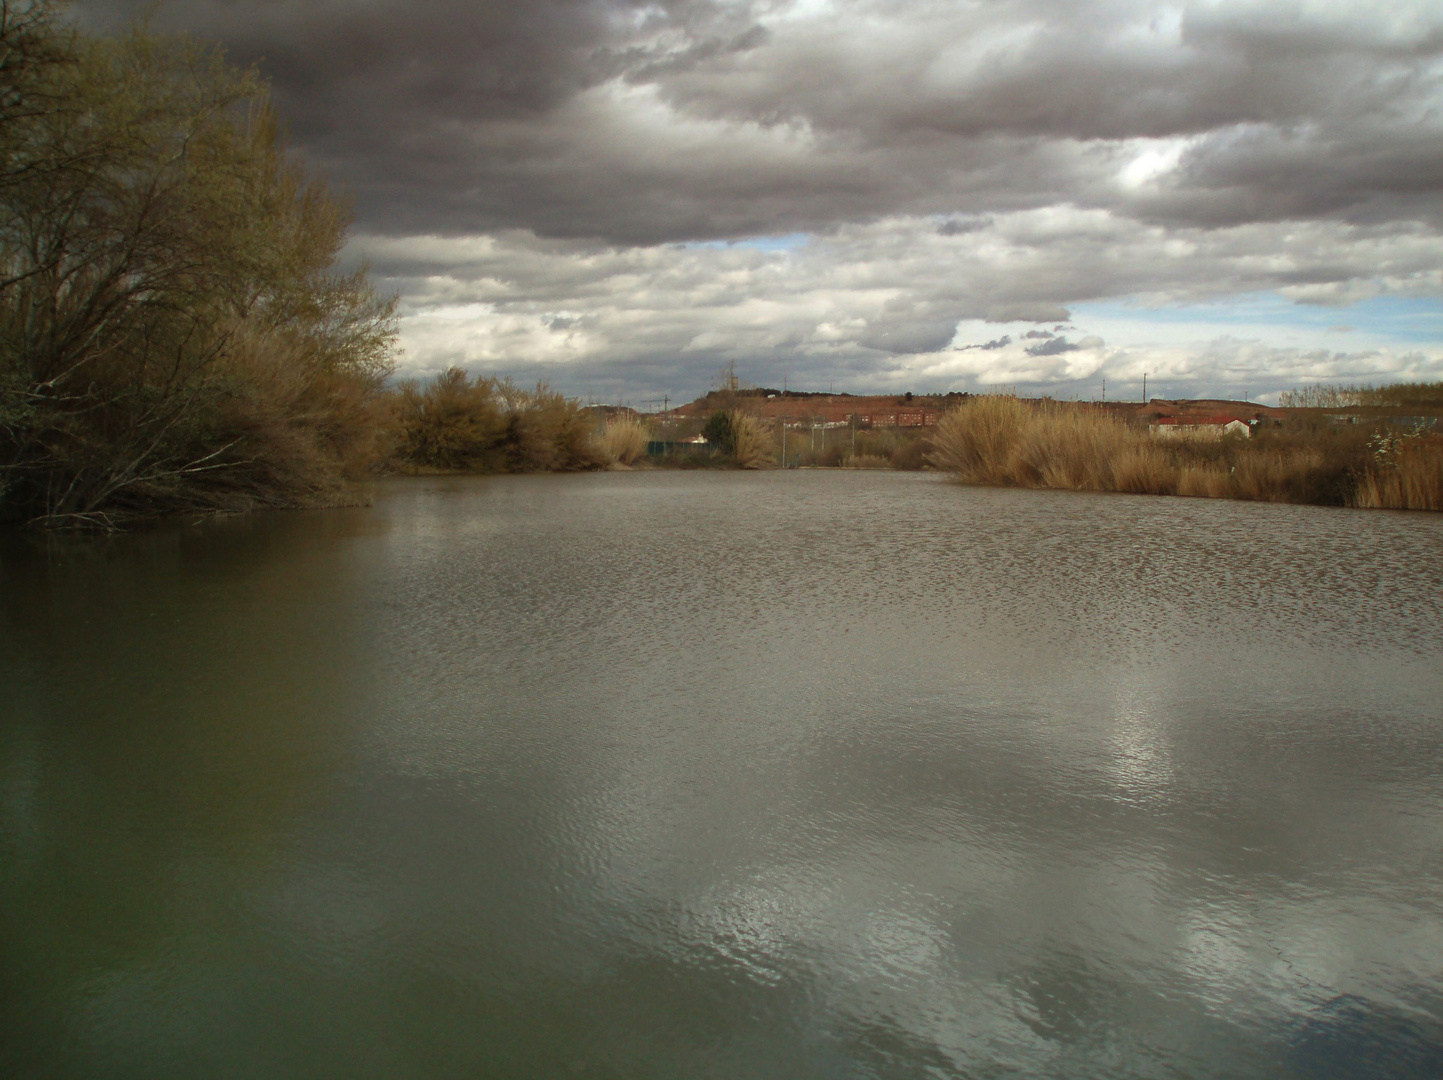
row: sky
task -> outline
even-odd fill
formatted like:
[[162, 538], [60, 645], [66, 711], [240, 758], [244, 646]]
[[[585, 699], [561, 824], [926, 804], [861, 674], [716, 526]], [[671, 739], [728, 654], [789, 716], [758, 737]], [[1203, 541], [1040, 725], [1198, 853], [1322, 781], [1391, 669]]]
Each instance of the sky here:
[[1307, 383], [1443, 380], [1443, 5], [1434, 0], [1150, 3], [1143, 0], [513, 0], [80, 0], [77, 18], [108, 31], [148, 11], [154, 27], [210, 37], [269, 77], [296, 150], [355, 201], [347, 260], [367, 259], [379, 287], [401, 297], [401, 375], [423, 377], [454, 365], [644, 409], [707, 391], [728, 364], [750, 384], [868, 392], [1009, 390], [1084, 398], [1153, 396], [1275, 397]]

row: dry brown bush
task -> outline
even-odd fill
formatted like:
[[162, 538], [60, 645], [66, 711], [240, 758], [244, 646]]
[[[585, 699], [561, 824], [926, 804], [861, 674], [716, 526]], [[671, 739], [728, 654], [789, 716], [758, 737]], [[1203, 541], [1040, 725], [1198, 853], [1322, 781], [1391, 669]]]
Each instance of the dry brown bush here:
[[412, 380], [402, 384], [392, 395], [391, 408], [397, 431], [396, 458], [411, 466], [448, 470], [498, 471], [505, 462], [500, 446], [508, 424], [492, 380], [483, 378], [472, 380], [464, 370], [452, 367], [424, 387]]
[[1238, 454], [1232, 472], [1234, 497], [1256, 501], [1313, 502], [1314, 478], [1325, 469], [1325, 456], [1319, 448], [1287, 446], [1277, 448], [1261, 446], [1251, 452]]
[[578, 403], [540, 384], [533, 390], [520, 390], [508, 381], [480, 376], [473, 378], [460, 368], [451, 368], [424, 386], [413, 381], [402, 384], [388, 396], [393, 465], [401, 470], [491, 472], [575, 471], [607, 464], [594, 446], [590, 430]]
[[1162, 448], [1151, 443], [1138, 442], [1122, 449], [1112, 463], [1114, 490], [1128, 493], [1164, 495], [1177, 493], [1179, 470]]
[[902, 442], [890, 455], [891, 468], [906, 471], [920, 470], [929, 463], [932, 447], [930, 440], [924, 435], [915, 435]]
[[732, 454], [741, 469], [756, 469], [773, 462], [775, 457], [772, 435], [760, 419], [740, 411], [734, 411], [729, 415], [732, 446]]
[[1377, 462], [1365, 471], [1359, 479], [1351, 504], [1360, 507], [1443, 511], [1443, 438], [1435, 437], [1405, 440], [1389, 460]]
[[986, 485], [1007, 485], [1017, 483], [1010, 470], [1013, 451], [1031, 415], [1030, 409], [1016, 397], [993, 395], [973, 398], [945, 415], [938, 424], [933, 439], [933, 462], [936, 467], [952, 472], [963, 482]]
[[1186, 497], [1217, 498], [1226, 498], [1231, 494], [1230, 479], [1227, 473], [1216, 468], [1205, 464], [1191, 464], [1182, 466], [1178, 471], [1175, 494]]
[[890, 458], [872, 454], [858, 454], [847, 456], [843, 462], [843, 468], [860, 469], [889, 469], [893, 466]]
[[610, 465], [628, 467], [646, 454], [650, 434], [645, 424], [634, 417], [618, 416], [608, 419], [604, 427], [593, 436], [593, 447], [598, 456]]
[[1032, 408], [1020, 431], [1009, 461], [1008, 472], [1023, 486], [1100, 491], [1116, 489], [1113, 464], [1129, 447], [1137, 442], [1136, 435], [1122, 424], [1107, 417], [1045, 407]]
[[508, 430], [503, 441], [508, 469], [514, 472], [567, 471], [595, 468], [604, 464], [592, 448], [590, 426], [579, 403], [542, 384], [530, 391], [521, 391], [504, 380], [499, 384], [509, 420]]
[[1229, 436], [1214, 440], [1158, 440], [1145, 431], [1085, 408], [1002, 397], [972, 398], [941, 419], [932, 438], [934, 464], [973, 484], [1158, 494], [1284, 502], [1431, 509], [1443, 507], [1443, 439], [1381, 433], [1373, 435], [1374, 452], [1367, 450], [1367, 432], [1325, 431], [1306, 436], [1264, 432], [1251, 439]]

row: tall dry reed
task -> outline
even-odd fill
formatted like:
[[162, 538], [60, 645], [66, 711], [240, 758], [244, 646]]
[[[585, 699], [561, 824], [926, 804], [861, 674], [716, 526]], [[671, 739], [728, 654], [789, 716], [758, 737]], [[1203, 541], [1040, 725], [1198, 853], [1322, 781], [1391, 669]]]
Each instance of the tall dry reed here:
[[609, 419], [604, 426], [593, 438], [593, 447], [597, 454], [611, 466], [629, 467], [646, 454], [650, 435], [644, 423], [633, 417], [617, 416]]
[[1351, 503], [1359, 507], [1443, 511], [1443, 438], [1406, 439], [1389, 457], [1377, 462], [1360, 477]]
[[963, 482], [986, 485], [1102, 491], [1115, 490], [1141, 491], [1170, 490], [1176, 486], [1176, 470], [1166, 456], [1141, 433], [1106, 415], [1044, 403], [1029, 403], [1008, 395], [975, 397], [942, 418], [933, 437], [932, 464], [956, 474]]
[[1327, 409], [1369, 407], [1437, 407], [1443, 404], [1443, 382], [1428, 383], [1398, 383], [1375, 387], [1370, 384], [1356, 385], [1338, 385], [1318, 384], [1283, 392], [1279, 396], [1279, 405], [1285, 408], [1314, 408]]
[[1310, 442], [1280, 436], [1228, 437], [1208, 442], [1154, 439], [1146, 430], [1081, 406], [1025, 401], [1001, 395], [971, 399], [941, 419], [932, 437], [932, 464], [955, 474], [962, 482], [982, 485], [1159, 494], [1266, 501], [1437, 509], [1443, 504], [1443, 440], [1409, 438], [1387, 441], [1387, 451], [1370, 459], [1357, 440], [1331, 436]]
[[973, 398], [945, 415], [938, 424], [933, 439], [933, 464], [938, 468], [952, 472], [965, 483], [998, 486], [1021, 483], [1012, 473], [1012, 455], [1023, 429], [1032, 419], [1032, 410], [1016, 397], [995, 395]]
[[864, 453], [849, 455], [842, 459], [842, 467], [850, 469], [889, 469], [893, 467], [890, 459], [880, 455]]
[[732, 447], [732, 454], [741, 469], [757, 469], [774, 461], [773, 439], [770, 432], [760, 419], [740, 411], [734, 411], [729, 416]]

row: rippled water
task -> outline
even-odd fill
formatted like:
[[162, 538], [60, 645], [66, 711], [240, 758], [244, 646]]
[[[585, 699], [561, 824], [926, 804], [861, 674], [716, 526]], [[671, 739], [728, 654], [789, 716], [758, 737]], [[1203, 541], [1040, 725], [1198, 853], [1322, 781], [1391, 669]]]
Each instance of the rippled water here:
[[959, 488], [927, 475], [784, 472], [758, 475], [651, 473], [394, 482], [367, 510], [267, 515], [161, 529], [104, 543], [5, 539], [0, 561], [0, 1074], [9, 1077], [1435, 1077], [1443, 1073], [1443, 516]]

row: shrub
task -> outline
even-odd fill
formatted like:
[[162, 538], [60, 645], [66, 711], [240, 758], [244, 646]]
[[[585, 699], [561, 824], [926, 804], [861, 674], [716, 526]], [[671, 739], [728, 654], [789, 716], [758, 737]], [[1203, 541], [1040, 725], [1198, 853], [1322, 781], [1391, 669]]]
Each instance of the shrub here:
[[1310, 437], [1264, 432], [1251, 439], [1230, 437], [1213, 440], [1161, 440], [1099, 412], [1051, 403], [1030, 403], [1007, 397], [974, 397], [943, 417], [934, 432], [932, 461], [967, 483], [1308, 503], [1429, 509], [1443, 508], [1443, 438], [1413, 435], [1374, 434], [1369, 454], [1360, 442], [1367, 433], [1327, 431]]
[[890, 459], [879, 455], [865, 454], [857, 454], [846, 457], [843, 462], [843, 468], [862, 469], [888, 469], [892, 467]]
[[539, 383], [533, 391], [520, 391], [507, 381], [497, 382], [509, 419], [508, 428], [502, 442], [508, 470], [514, 472], [569, 471], [595, 468], [605, 463], [596, 455], [591, 442], [591, 430], [579, 403]]
[[1030, 409], [1015, 397], [990, 395], [974, 397], [942, 417], [933, 436], [933, 463], [939, 468], [952, 472], [963, 482], [988, 485], [1017, 483], [1010, 470], [1013, 452], [1030, 417]]
[[598, 456], [607, 463], [614, 466], [629, 466], [646, 454], [650, 436], [645, 424], [633, 417], [619, 416], [610, 418], [593, 439], [593, 447]]
[[389, 395], [394, 464], [403, 469], [487, 472], [564, 471], [593, 468], [606, 462], [593, 445], [591, 432], [578, 404], [540, 384], [532, 391], [522, 391], [507, 381], [478, 376], [473, 380], [463, 369], [453, 367], [423, 387], [414, 381], [402, 384]]
[[509, 425], [492, 380], [479, 378], [473, 381], [463, 369], [453, 367], [423, 387], [412, 380], [402, 384], [394, 394], [392, 412], [398, 431], [398, 444], [393, 452], [404, 463], [417, 467], [450, 470], [498, 471], [505, 465], [500, 445]]
[[194, 43], [136, 33], [118, 41], [91, 39], [65, 27], [50, 4], [0, 5], [0, 187], [0, 514], [50, 524], [109, 524], [118, 518], [180, 509], [291, 505], [336, 499], [343, 476], [374, 456], [374, 400], [390, 370], [394, 306], [375, 295], [362, 272], [345, 276], [334, 271], [348, 217], [321, 185], [285, 157], [263, 83]]
[[1279, 404], [1286, 408], [1314, 408], [1403, 407], [1415, 406], [1432, 407], [1443, 406], [1443, 382], [1428, 383], [1399, 383], [1376, 387], [1367, 384], [1343, 386], [1320, 384], [1283, 392], [1279, 397]]
[[730, 456], [734, 450], [734, 439], [732, 423], [732, 413], [726, 411], [718, 410], [712, 413], [701, 433], [706, 440], [722, 454]]
[[890, 456], [891, 465], [893, 469], [912, 471], [921, 470], [928, 462], [933, 448], [929, 439], [920, 436], [904, 441]]
[[1352, 504], [1359, 507], [1428, 510], [1443, 510], [1443, 438], [1434, 437], [1406, 439], [1364, 470], [1358, 480]]
[[739, 467], [745, 469], [755, 469], [771, 463], [774, 459], [773, 441], [770, 432], [760, 419], [738, 411], [729, 414], [728, 421], [731, 443], [731, 453]]
[[1018, 483], [1028, 486], [1098, 491], [1115, 489], [1116, 482], [1113, 465], [1123, 452], [1138, 441], [1136, 433], [1109, 416], [1045, 407], [1034, 407], [1029, 412], [1019, 431], [1005, 470]]

